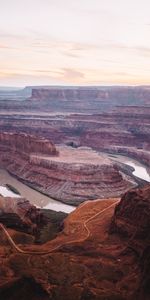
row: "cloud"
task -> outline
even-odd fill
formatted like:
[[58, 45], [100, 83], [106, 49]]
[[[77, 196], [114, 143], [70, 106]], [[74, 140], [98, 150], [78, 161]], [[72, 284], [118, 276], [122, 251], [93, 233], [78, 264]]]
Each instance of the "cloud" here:
[[78, 58], [81, 56], [74, 53], [72, 53], [68, 51], [60, 51], [61, 54], [66, 56], [69, 57], [74, 58]]
[[144, 56], [150, 56], [150, 47], [142, 47], [141, 46], [133, 48], [140, 53], [139, 54], [143, 55]]
[[62, 77], [66, 80], [79, 80], [84, 78], [84, 73], [80, 71], [75, 70], [70, 68], [63, 68], [62, 71]]
[[[19, 76], [21, 75], [26, 76], [30, 75], [35, 76], [47, 77], [57, 79], [70, 81], [68, 80], [79, 80], [84, 78], [85, 76], [83, 72], [81, 71], [69, 68], [60, 68], [62, 69], [54, 70], [34, 69], [22, 74], [20, 73], [7, 73], [8, 76]], [[6, 76], [6, 73], [5, 74]]]
[[11, 47], [3, 44], [0, 44], [0, 50], [3, 49], [1, 50], [6, 49], [15, 49]]
[[48, 76], [50, 73], [51, 77], [53, 75], [54, 76], [58, 75], [62, 75], [61, 69], [60, 71], [58, 70], [38, 70], [34, 69], [36, 70], [31, 70], [31, 72], [35, 73], [39, 74], [37, 73], [43, 74]]

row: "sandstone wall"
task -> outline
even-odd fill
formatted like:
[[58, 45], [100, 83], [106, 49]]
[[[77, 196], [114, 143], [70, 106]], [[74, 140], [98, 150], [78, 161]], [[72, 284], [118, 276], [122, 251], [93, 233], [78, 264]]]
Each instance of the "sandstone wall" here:
[[58, 153], [54, 144], [48, 140], [40, 138], [35, 137], [31, 135], [23, 134], [11, 133], [5, 132], [1, 132], [0, 135], [0, 148], [6, 149], [6, 151], [15, 152], [26, 153], [24, 154], [29, 155], [32, 153], [38, 153], [52, 155], [57, 155]]

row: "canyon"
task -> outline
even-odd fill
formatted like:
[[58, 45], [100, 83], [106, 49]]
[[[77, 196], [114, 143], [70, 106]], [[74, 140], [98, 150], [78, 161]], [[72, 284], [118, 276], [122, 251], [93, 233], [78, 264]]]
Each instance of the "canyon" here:
[[33, 88], [30, 97], [27, 96], [26, 100], [22, 101], [0, 100], [0, 131], [19, 133], [21, 132], [34, 135], [41, 138], [45, 138], [51, 141], [55, 144], [60, 144], [71, 145], [74, 147], [83, 146], [87, 146], [99, 151], [103, 151], [123, 154], [134, 158], [144, 163], [149, 167], [150, 155], [150, 141], [149, 137], [150, 133], [150, 86], [140, 87], [69, 87]]
[[[21, 192], [19, 198], [0, 197], [0, 260], [1, 264], [0, 277], [0, 298], [7, 300], [29, 299], [34, 300], [107, 300], [150, 300], [150, 275], [149, 271], [150, 261], [149, 229], [150, 225], [150, 185], [148, 184], [150, 171], [150, 86], [122, 87], [61, 87], [57, 86], [49, 87], [44, 87], [27, 87], [21, 91], [0, 95], [0, 185], [11, 184]], [[137, 177], [134, 171], [134, 162], [126, 166], [127, 157], [135, 159], [145, 168], [146, 176], [143, 180]], [[60, 205], [65, 205], [69, 215], [59, 212], [49, 211], [50, 202], [57, 199]], [[29, 189], [23, 197], [20, 187], [24, 192], [24, 185]], [[25, 197], [30, 192], [30, 199]]]
[[[5, 148], [1, 140], [0, 147], [0, 158], [2, 166], [10, 172], [28, 184], [51, 197], [69, 204], [76, 205], [87, 199], [106, 198], [104, 197], [119, 196], [130, 188], [137, 185], [135, 178], [133, 178], [131, 170], [128, 170], [116, 162], [115, 164], [107, 154], [122, 154], [136, 159], [147, 167], [148, 173], [150, 169], [150, 108], [149, 104], [150, 94], [150, 90], [149, 86], [139, 87], [48, 87], [27, 88], [22, 93], [28, 92], [24, 101], [13, 100], [0, 100], [0, 130], [1, 136], [6, 135], [17, 143], [17, 136], [23, 145], [16, 145], [17, 151], [14, 153], [7, 151], [5, 155]], [[92, 165], [88, 162], [93, 160], [93, 155], [92, 151], [80, 150], [84, 147], [88, 147], [99, 153], [99, 160]], [[71, 157], [75, 151], [77, 159], [73, 164], [63, 160], [63, 156]], [[86, 164], [80, 160], [80, 156], [88, 157]], [[27, 160], [23, 156], [24, 152], [28, 153], [30, 147], [30, 151]], [[31, 142], [28, 139], [36, 143], [31, 150]], [[68, 145], [68, 151], [65, 155], [66, 147]], [[41, 149], [44, 141], [45, 148]], [[19, 146], [22, 153], [19, 154]], [[87, 155], [91, 152], [91, 158]], [[58, 148], [62, 149], [60, 154]], [[48, 155], [53, 157], [47, 159]], [[21, 148], [26, 144], [25, 149]], [[107, 163], [102, 164], [102, 160]], [[7, 159], [3, 157], [7, 155]], [[102, 158], [100, 163], [100, 155]]]

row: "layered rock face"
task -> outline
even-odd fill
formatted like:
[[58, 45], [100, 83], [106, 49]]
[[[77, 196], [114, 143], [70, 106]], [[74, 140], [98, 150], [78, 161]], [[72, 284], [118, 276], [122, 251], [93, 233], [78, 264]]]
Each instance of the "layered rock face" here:
[[[53, 112], [57, 111], [62, 112], [74, 112], [91, 113], [95, 113], [103, 111], [107, 112], [113, 110], [111, 109], [119, 105], [128, 106], [132, 105], [141, 106], [149, 106], [150, 94], [150, 86], [136, 87], [102, 87], [45, 87], [41, 88], [35, 87], [31, 87], [27, 88], [27, 90], [32, 90], [32, 95], [24, 101], [19, 101], [16, 94], [16, 100], [10, 101], [12, 100], [4, 101], [0, 101], [0, 107], [2, 110], [13, 111], [18, 111], [21, 113], [27, 111], [46, 111]], [[26, 95], [26, 90], [20, 92], [20, 94]], [[14, 96], [11, 98], [14, 99]]]
[[126, 101], [126, 103], [136, 103], [136, 101], [141, 101], [141, 103], [145, 103], [146, 105], [150, 99], [150, 88], [148, 87], [94, 87], [84, 87], [66, 88], [68, 87], [61, 88], [57, 88], [51, 87], [53, 88], [45, 89], [32, 89], [32, 94], [30, 99], [33, 100], [45, 101], [50, 100], [94, 100], [103, 100]]
[[[16, 253], [12, 246], [8, 246], [6, 236], [3, 237], [3, 244], [1, 241], [0, 252], [1, 273], [0, 282], [0, 298], [7, 300], [13, 300], [26, 299], [30, 296], [30, 300], [40, 299], [51, 300], [93, 300], [113, 300], [147, 300], [150, 298], [149, 281], [149, 250], [150, 246], [149, 241], [150, 200], [150, 185], [143, 189], [137, 190], [133, 190], [124, 195], [114, 212], [117, 199], [109, 199], [101, 201], [89, 201], [83, 204], [65, 219], [63, 231], [53, 240], [48, 242], [41, 246], [20, 243], [20, 248], [25, 250], [27, 254]], [[33, 251], [36, 252], [45, 251], [45, 255], [34, 255]], [[12, 235], [12, 231], [8, 232]]]
[[114, 196], [120, 196], [124, 190], [128, 190], [132, 185], [136, 187], [136, 182], [127, 181], [131, 179], [123, 177], [122, 174], [115, 166], [111, 165], [86, 165], [86, 164], [78, 166], [77, 167], [72, 164], [69, 165], [64, 163], [48, 162], [42, 159], [36, 159], [30, 160], [35, 163], [30, 166], [30, 172], [26, 167], [24, 170], [24, 177], [25, 181], [35, 188], [45, 193], [53, 198], [61, 201], [68, 204], [77, 205], [87, 199], [96, 199], [100, 197], [102, 198]]
[[[126, 107], [119, 107], [114, 110], [112, 114], [103, 114], [96, 116], [96, 120], [97, 126], [95, 133], [92, 127], [92, 123], [86, 133], [81, 134], [80, 141], [81, 145], [85, 144], [89, 146], [95, 145], [95, 148], [110, 152], [120, 153], [134, 157], [145, 163], [149, 166], [149, 161], [150, 155], [149, 151], [150, 147], [150, 108]], [[98, 127], [99, 123], [99, 129]]]
[[36, 114], [18, 115], [14, 117], [11, 115], [2, 115], [0, 119], [0, 126], [1, 130], [5, 130], [11, 127], [11, 131], [19, 132], [20, 130], [29, 134], [31, 133], [37, 136], [42, 136], [58, 144], [63, 143], [75, 146], [89, 146], [97, 150], [105, 151], [115, 153], [120, 153], [131, 156], [144, 162], [149, 166], [150, 156], [150, 107], [129, 106], [131, 107], [118, 107], [110, 113], [102, 113], [91, 115], [75, 114], [67, 115], [52, 115], [41, 113], [39, 111], [38, 117]]
[[109, 98], [109, 93], [107, 90], [90, 88], [86, 87], [88, 88], [59, 88], [39, 89], [34, 89], [32, 90], [32, 94], [30, 100], [48, 101], [49, 100], [85, 100], [98, 99], [100, 100]]
[[27, 155], [29, 155], [32, 153], [39, 153], [53, 155], [57, 155], [58, 153], [53, 143], [48, 140], [40, 138], [35, 137], [31, 135], [23, 134], [12, 133], [4, 132], [2, 133], [1, 131], [0, 136], [0, 149], [6, 149], [6, 151], [23, 153]]
[[[42, 146], [45, 150], [40, 153], [41, 148], [30, 148], [30, 144], [24, 145], [22, 141], [22, 134], [20, 140], [18, 135], [4, 134], [8, 137], [4, 139], [0, 147], [0, 162], [1, 166], [24, 182], [32, 187], [53, 198], [68, 204], [77, 205], [88, 199], [104, 198], [114, 196], [114, 197], [119, 196], [130, 188], [138, 184], [129, 176], [123, 173], [123, 170], [105, 156], [100, 157], [100, 155], [93, 154], [89, 155], [87, 150], [78, 150], [74, 151], [68, 150], [62, 151], [59, 156], [54, 156], [50, 154], [58, 153], [55, 147], [51, 147], [51, 143], [46, 141], [46, 148], [44, 145], [44, 140], [42, 140]], [[12, 137], [18, 136], [18, 140], [14, 143], [17, 145], [17, 152], [16, 148], [10, 147], [12, 140], [10, 142], [6, 142], [9, 136]], [[30, 152], [34, 150], [38, 152], [36, 153]], [[47, 150], [49, 155], [45, 155]], [[26, 134], [26, 139], [28, 142], [28, 138]], [[23, 149], [21, 152], [20, 147]], [[29, 152], [24, 152], [25, 150]]]

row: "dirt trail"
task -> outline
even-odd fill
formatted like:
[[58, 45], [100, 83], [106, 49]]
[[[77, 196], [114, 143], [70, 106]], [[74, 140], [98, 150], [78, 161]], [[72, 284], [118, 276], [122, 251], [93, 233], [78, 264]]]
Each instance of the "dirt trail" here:
[[[3, 231], [5, 235], [10, 243], [11, 246], [19, 253], [27, 255], [46, 255], [51, 253], [56, 250], [60, 249], [61, 247], [69, 244], [83, 242], [88, 239], [91, 233], [87, 225], [90, 221], [91, 221], [96, 217], [102, 215], [111, 208], [117, 204], [120, 200], [116, 200], [115, 202], [97, 213], [92, 216], [86, 220], [85, 220], [83, 224], [83, 228], [86, 230], [86, 234], [84, 238], [75, 240], [67, 241], [69, 242], [62, 243], [57, 246], [54, 247], [48, 251], [41, 251], [37, 252], [31, 251], [27, 251], [23, 250], [18, 246], [16, 244], [11, 237], [4, 225], [0, 223], [0, 227]], [[86, 203], [80, 207], [84, 208], [83, 207], [83, 206], [88, 204], [89, 203]]]

